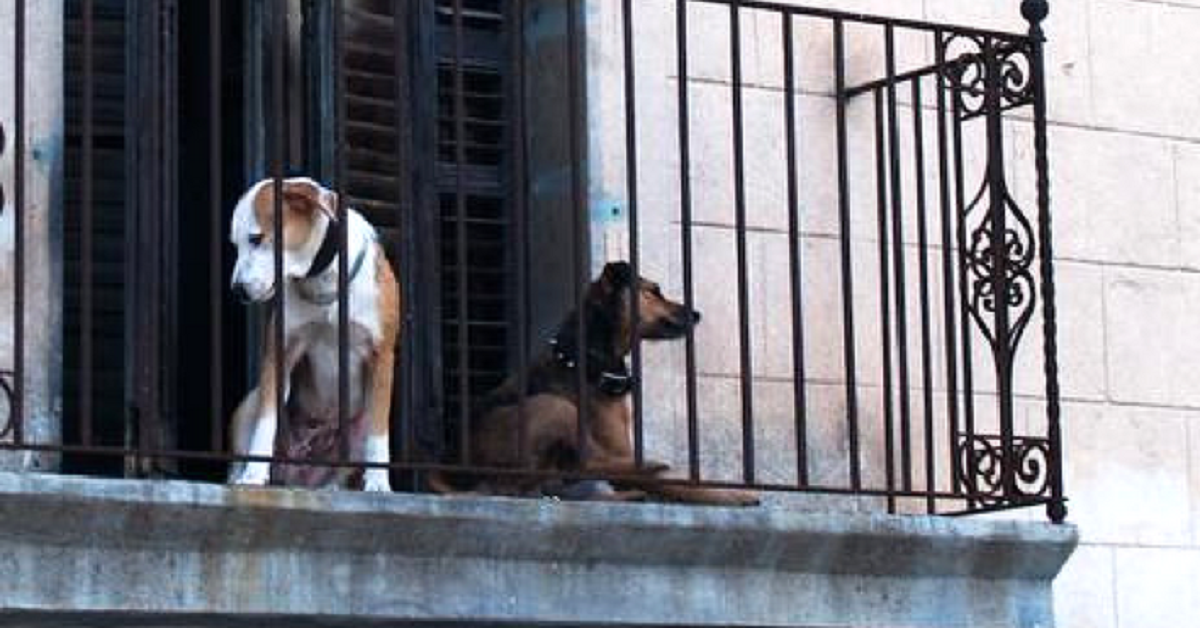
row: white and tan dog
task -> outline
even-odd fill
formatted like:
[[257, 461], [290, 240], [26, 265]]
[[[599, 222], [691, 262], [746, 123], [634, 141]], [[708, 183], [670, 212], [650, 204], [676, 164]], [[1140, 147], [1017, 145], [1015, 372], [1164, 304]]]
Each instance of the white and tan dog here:
[[[282, 183], [284, 365], [283, 390], [285, 408], [283, 425], [278, 422], [275, 329], [278, 318], [273, 312], [267, 325], [258, 383], [235, 412], [231, 434], [233, 451], [241, 455], [347, 460], [389, 463], [389, 423], [395, 354], [400, 324], [399, 288], [374, 229], [359, 212], [347, 208], [345, 226], [336, 220], [337, 195], [309, 178], [287, 178]], [[270, 179], [254, 184], [237, 203], [232, 219], [230, 239], [239, 251], [230, 287], [244, 302], [267, 302], [275, 295], [275, 183]], [[256, 461], [231, 465], [230, 483], [262, 486], [273, 480], [280, 484], [347, 487], [355, 470], [315, 469]], [[350, 380], [348, 425], [338, 427], [338, 244], [343, 227], [348, 238], [348, 279]], [[387, 468], [368, 468], [362, 475], [362, 489], [369, 491], [390, 491]]]

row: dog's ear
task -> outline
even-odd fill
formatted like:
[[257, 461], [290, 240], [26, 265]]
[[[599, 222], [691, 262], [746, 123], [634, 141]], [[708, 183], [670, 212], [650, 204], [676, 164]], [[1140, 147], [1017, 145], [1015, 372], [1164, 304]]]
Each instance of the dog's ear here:
[[633, 270], [629, 263], [622, 261], [608, 263], [605, 267], [602, 274], [602, 280], [610, 290], [618, 290], [632, 285], [633, 281]]
[[309, 178], [292, 178], [284, 181], [283, 186], [284, 199], [290, 208], [303, 212], [322, 212], [331, 218], [335, 217], [337, 202], [337, 195]]

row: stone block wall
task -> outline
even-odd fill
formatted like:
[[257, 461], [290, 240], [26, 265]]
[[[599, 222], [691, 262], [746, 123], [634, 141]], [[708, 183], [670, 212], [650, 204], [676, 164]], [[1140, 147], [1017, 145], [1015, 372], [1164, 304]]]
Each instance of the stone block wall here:
[[[25, 286], [24, 295], [25, 335], [26, 438], [31, 442], [55, 443], [60, 432], [62, 351], [62, 237], [61, 208], [63, 189], [63, 9], [61, 0], [26, 2], [25, 93], [25, 165], [24, 172]], [[15, 2], [0, 3], [0, 126], [5, 136], [4, 150], [0, 157], [0, 184], [5, 196], [0, 211], [0, 370], [14, 369], [15, 203], [16, 130], [15, 125]], [[53, 456], [0, 453], [0, 469], [12, 467], [46, 469], [56, 465]], [[0, 406], [0, 427], [8, 419], [6, 406]]]

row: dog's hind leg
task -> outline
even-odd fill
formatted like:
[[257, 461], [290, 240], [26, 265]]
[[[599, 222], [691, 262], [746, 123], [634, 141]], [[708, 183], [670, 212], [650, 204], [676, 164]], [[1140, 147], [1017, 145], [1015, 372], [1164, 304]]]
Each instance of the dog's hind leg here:
[[[377, 306], [382, 333], [375, 347], [367, 374], [366, 391], [367, 398], [366, 411], [367, 427], [364, 440], [360, 442], [364, 462], [380, 465], [390, 464], [390, 427], [394, 372], [395, 354], [400, 324], [400, 298], [398, 284], [381, 248], [376, 245], [376, 270], [379, 289]], [[363, 490], [373, 492], [391, 492], [388, 467], [374, 466], [363, 470]]]
[[[394, 354], [389, 348], [381, 350], [369, 369], [366, 383], [367, 404], [364, 417], [365, 425], [359, 434], [352, 435], [349, 448], [351, 460], [382, 465], [390, 463], [389, 429], [394, 360]], [[363, 490], [370, 492], [390, 492], [389, 469], [381, 466], [370, 466], [363, 471]]]

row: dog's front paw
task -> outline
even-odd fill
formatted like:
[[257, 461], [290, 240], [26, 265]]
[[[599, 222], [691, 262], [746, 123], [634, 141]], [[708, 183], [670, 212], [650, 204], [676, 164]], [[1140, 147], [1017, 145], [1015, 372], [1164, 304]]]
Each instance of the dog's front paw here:
[[234, 485], [249, 486], [264, 486], [268, 484], [270, 479], [270, 469], [267, 463], [257, 462], [259, 463], [250, 463], [244, 466], [239, 473], [234, 474], [229, 483]]
[[364, 473], [363, 482], [363, 490], [366, 492], [392, 492], [387, 471], [383, 469], [369, 469]]

